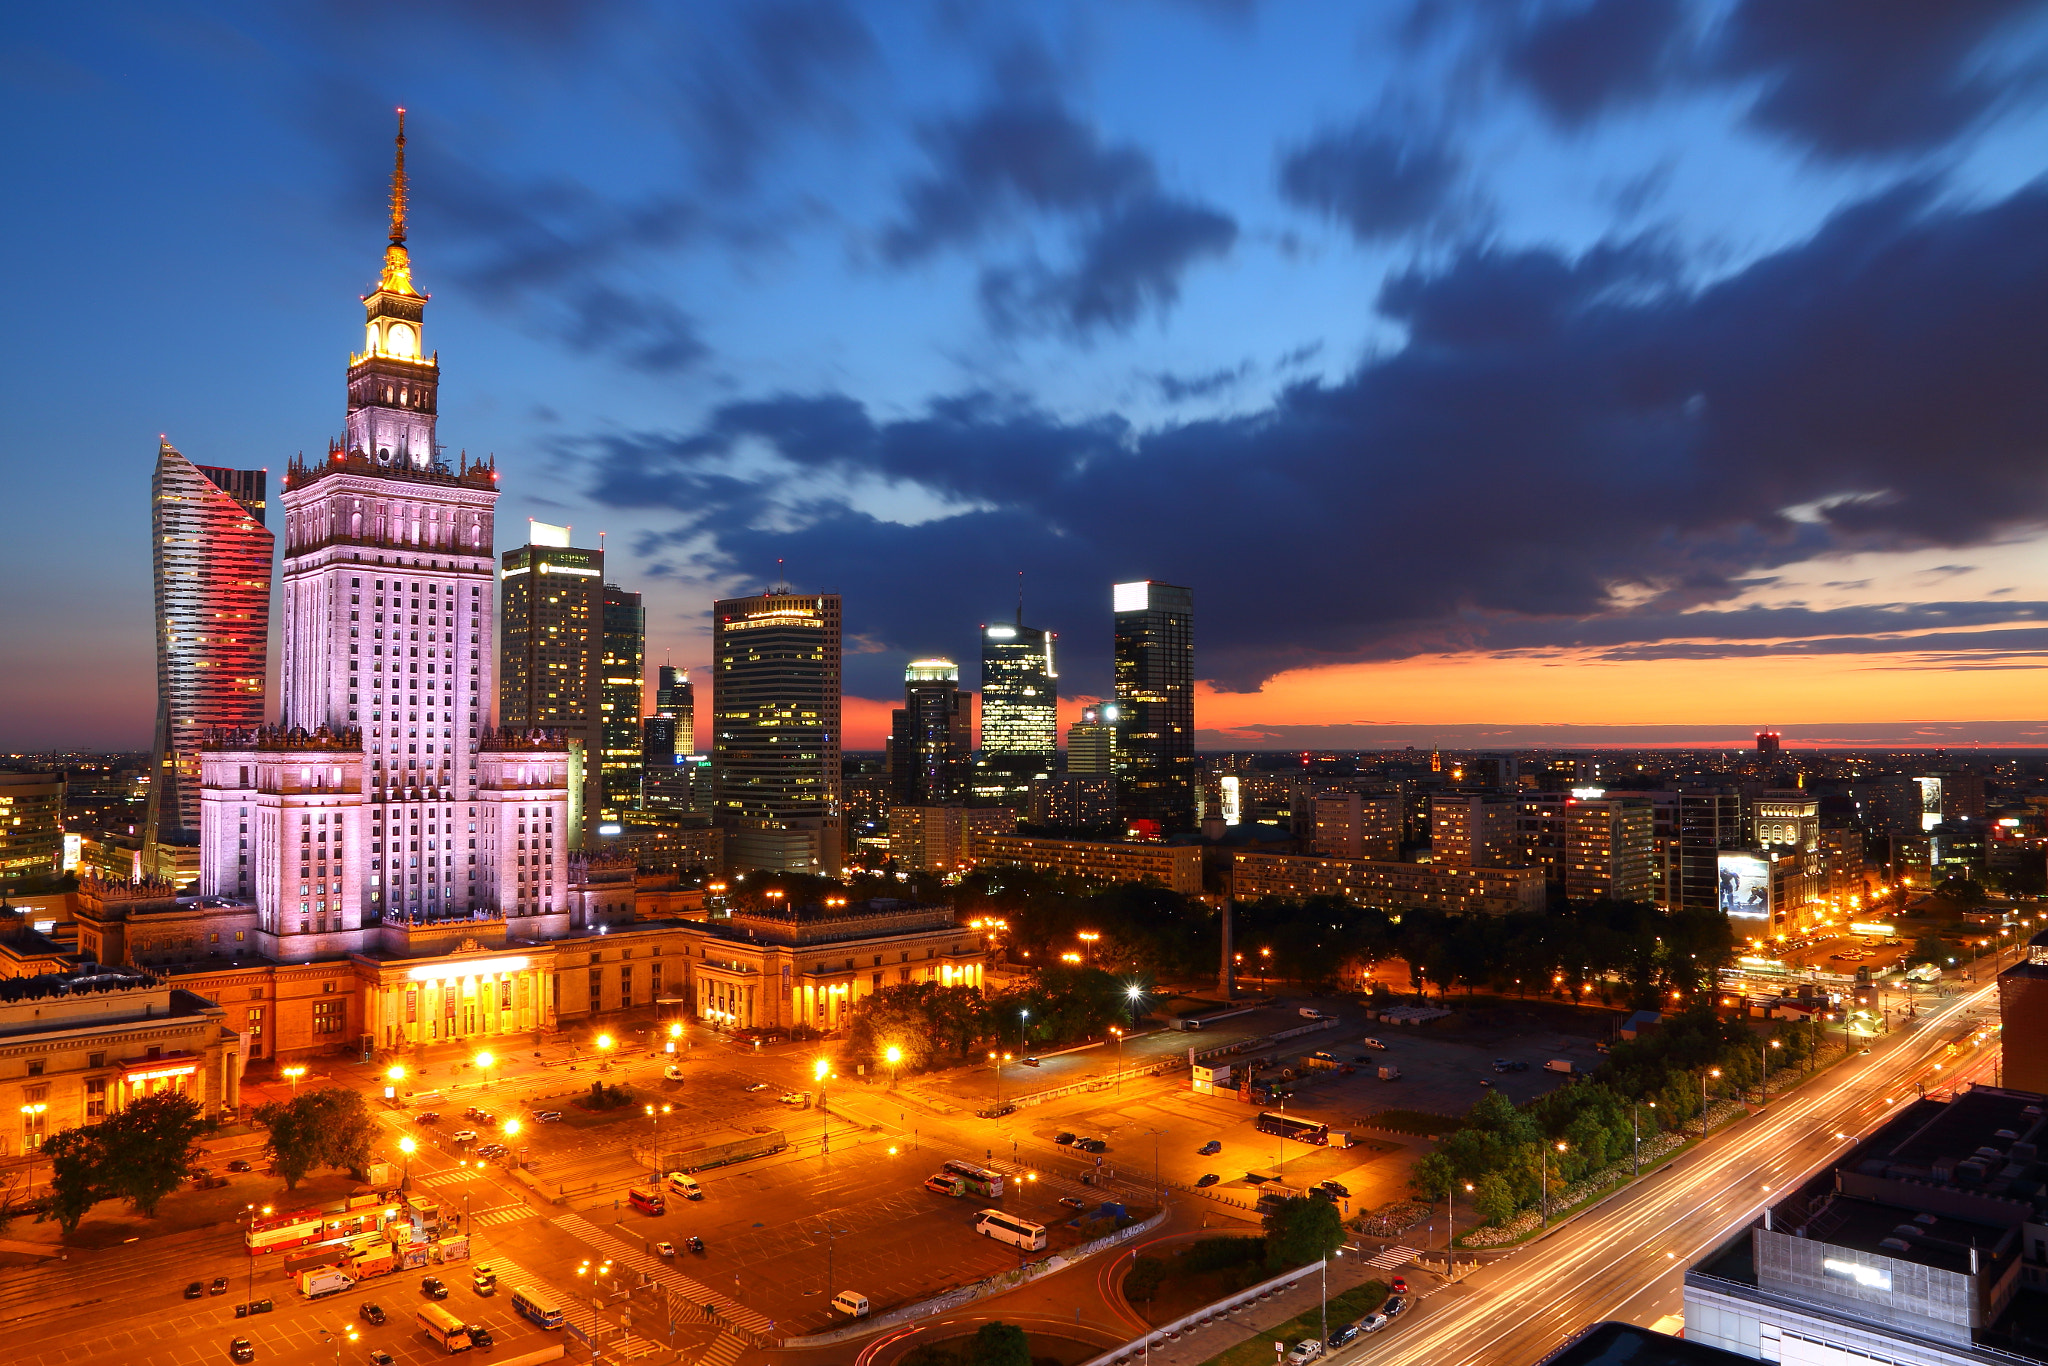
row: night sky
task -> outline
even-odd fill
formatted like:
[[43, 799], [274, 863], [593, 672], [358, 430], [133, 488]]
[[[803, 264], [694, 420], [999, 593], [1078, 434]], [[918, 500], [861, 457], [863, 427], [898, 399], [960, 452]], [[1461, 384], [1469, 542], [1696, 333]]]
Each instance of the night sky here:
[[705, 662], [709, 598], [787, 579], [846, 597], [850, 745], [875, 745], [907, 658], [945, 652], [972, 667], [978, 623], [1011, 614], [1022, 570], [1028, 621], [1058, 630], [1070, 709], [1108, 687], [1109, 583], [1146, 576], [1194, 587], [1204, 746], [1728, 740], [1764, 723], [1809, 742], [2048, 743], [2041, 671], [2048, 646], [2048, 5], [1984, 0], [1585, 0], [1319, 4], [1298, 0], [646, 3], [350, 3], [48, 6], [14, 11], [0, 46], [13, 310], [6, 356], [0, 746], [146, 747], [154, 710], [147, 487], [160, 431], [194, 461], [272, 470], [340, 432], [345, 364], [381, 254], [394, 105], [408, 111], [413, 263], [443, 367], [441, 441], [501, 468], [500, 548], [519, 542], [528, 516], [607, 534], [614, 580], [649, 594], [649, 664]]

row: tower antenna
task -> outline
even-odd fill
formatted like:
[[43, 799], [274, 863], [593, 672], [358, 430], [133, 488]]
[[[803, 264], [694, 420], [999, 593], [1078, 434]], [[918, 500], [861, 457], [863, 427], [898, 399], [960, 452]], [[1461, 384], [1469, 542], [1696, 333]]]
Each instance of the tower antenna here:
[[1018, 597], [1017, 606], [1016, 625], [1020, 630], [1023, 625], [1022, 617], [1024, 592], [1024, 571], [1018, 570]]
[[395, 245], [404, 245], [407, 233], [406, 223], [408, 200], [408, 186], [405, 165], [405, 152], [406, 140], [404, 130], [405, 108], [398, 107], [398, 130], [395, 145], [395, 164], [390, 191], [390, 241]]

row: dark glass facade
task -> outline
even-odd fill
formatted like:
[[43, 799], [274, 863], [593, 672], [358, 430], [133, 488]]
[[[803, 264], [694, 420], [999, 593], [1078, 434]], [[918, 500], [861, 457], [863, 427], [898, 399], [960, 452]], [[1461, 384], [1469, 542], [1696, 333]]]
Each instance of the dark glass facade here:
[[1115, 741], [1120, 815], [1125, 819], [1158, 821], [1169, 832], [1193, 830], [1195, 819], [1194, 688], [1191, 589], [1149, 581], [1115, 585], [1113, 603], [1115, 617], [1114, 678], [1118, 712]]
[[713, 603], [712, 797], [718, 820], [728, 831], [728, 860], [735, 868], [785, 868], [837, 874], [841, 847], [841, 605], [838, 595], [771, 593]]

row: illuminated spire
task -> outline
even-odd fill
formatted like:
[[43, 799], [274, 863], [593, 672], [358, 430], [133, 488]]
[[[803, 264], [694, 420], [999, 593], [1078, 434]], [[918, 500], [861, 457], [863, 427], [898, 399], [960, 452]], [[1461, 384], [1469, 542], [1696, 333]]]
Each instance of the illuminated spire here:
[[395, 162], [390, 194], [390, 221], [389, 240], [379, 285], [381, 291], [418, 296], [411, 280], [408, 249], [405, 244], [407, 229], [408, 185], [405, 164], [404, 108], [397, 109], [398, 129], [395, 146]]
[[407, 187], [405, 160], [404, 107], [397, 108], [398, 128], [395, 145], [395, 162], [390, 195], [390, 242], [403, 245], [406, 239]]

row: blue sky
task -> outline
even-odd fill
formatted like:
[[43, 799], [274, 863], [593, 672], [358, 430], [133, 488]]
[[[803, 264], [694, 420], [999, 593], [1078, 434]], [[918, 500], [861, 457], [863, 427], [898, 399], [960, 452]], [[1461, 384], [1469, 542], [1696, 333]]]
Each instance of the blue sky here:
[[344, 361], [380, 254], [393, 106], [409, 108], [414, 263], [443, 365], [441, 439], [502, 467], [501, 546], [532, 516], [608, 532], [616, 579], [650, 594], [650, 662], [701, 663], [709, 597], [789, 577], [846, 594], [851, 693], [886, 699], [907, 657], [973, 651], [975, 624], [1007, 610], [1023, 570], [1034, 620], [1060, 631], [1075, 698], [1107, 686], [1108, 582], [1145, 575], [1194, 586], [1209, 743], [1338, 743], [1358, 725], [2010, 722], [2040, 717], [2043, 486], [2048, 15], [2040, 4], [1441, 0], [1387, 5], [1121, 0], [1090, 5], [529, 3], [95, 6], [16, 15], [0, 53], [15, 209], [0, 225], [27, 309], [7, 348], [5, 635], [24, 668], [0, 682], [0, 743], [144, 745], [153, 711], [146, 485], [159, 431], [198, 462], [282, 467], [340, 430]]

